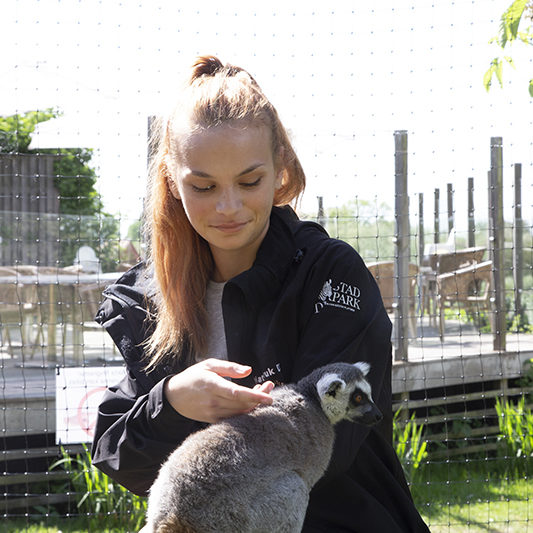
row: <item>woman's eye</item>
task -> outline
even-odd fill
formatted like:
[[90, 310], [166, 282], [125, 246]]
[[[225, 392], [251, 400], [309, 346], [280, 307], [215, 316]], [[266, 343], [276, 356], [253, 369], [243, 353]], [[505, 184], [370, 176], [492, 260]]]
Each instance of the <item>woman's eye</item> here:
[[240, 184], [244, 187], [249, 188], [254, 187], [259, 185], [262, 179], [262, 177], [260, 177], [255, 180], [251, 182], [243, 182]]
[[199, 187], [195, 185], [192, 185], [192, 187], [193, 191], [202, 193], [203, 192], [207, 192], [211, 191], [214, 187], [214, 185], [210, 185], [205, 187]]

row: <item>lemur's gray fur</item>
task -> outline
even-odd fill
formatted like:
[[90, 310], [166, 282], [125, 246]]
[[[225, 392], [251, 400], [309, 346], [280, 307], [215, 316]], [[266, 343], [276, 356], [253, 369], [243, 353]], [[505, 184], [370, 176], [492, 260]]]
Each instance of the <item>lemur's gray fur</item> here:
[[333, 363], [317, 369], [294, 385], [279, 386], [272, 391], [273, 402], [272, 406], [261, 406], [249, 413], [227, 419], [191, 435], [174, 451], [163, 465], [150, 491], [145, 532], [226, 533], [247, 533], [301, 532], [311, 488], [324, 473], [330, 460], [334, 439], [333, 425], [345, 419], [371, 426], [382, 418], [371, 397], [371, 388], [365, 377], [370, 369], [368, 363], [354, 363]]

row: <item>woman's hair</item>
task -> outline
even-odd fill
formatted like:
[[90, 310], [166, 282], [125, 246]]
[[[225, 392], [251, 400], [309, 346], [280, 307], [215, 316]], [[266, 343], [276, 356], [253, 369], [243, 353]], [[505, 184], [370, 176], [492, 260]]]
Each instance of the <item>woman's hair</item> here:
[[251, 75], [239, 67], [222, 64], [217, 57], [205, 56], [197, 59], [192, 68], [192, 74], [174, 111], [168, 120], [162, 120], [154, 127], [150, 147], [152, 153], [145, 213], [145, 228], [149, 245], [148, 261], [153, 267], [158, 296], [155, 309], [151, 316], [155, 321], [155, 329], [144, 345], [149, 359], [148, 369], [177, 354], [187, 353], [191, 359], [203, 353], [207, 345], [206, 332], [207, 319], [205, 307], [206, 288], [213, 270], [213, 261], [208, 244], [191, 226], [181, 202], [173, 196], [169, 188], [171, 173], [168, 162], [174, 167], [180, 151], [180, 141], [184, 141], [193, 131], [219, 126], [230, 122], [265, 125], [271, 132], [272, 152], [276, 170], [282, 173], [281, 187], [275, 192], [274, 205], [281, 205], [297, 201], [305, 188], [305, 175], [276, 111]]

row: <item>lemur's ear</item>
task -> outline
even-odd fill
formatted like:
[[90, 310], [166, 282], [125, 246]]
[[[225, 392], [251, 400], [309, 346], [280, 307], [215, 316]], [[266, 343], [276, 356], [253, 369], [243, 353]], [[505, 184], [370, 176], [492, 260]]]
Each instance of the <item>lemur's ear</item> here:
[[338, 392], [342, 391], [346, 387], [346, 383], [336, 374], [331, 373], [323, 376], [317, 383], [317, 389], [319, 397], [323, 398], [327, 396], [331, 398], [335, 398]]
[[370, 370], [370, 364], [366, 362], [361, 361], [354, 364], [355, 368], [356, 367], [362, 372], [363, 376], [366, 376]]

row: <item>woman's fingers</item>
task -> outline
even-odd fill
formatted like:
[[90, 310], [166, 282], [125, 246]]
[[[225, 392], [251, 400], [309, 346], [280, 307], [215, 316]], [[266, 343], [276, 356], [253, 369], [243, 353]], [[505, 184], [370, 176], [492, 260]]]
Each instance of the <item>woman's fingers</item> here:
[[264, 392], [260, 389], [250, 389], [224, 379], [220, 382], [217, 382], [217, 396], [235, 403], [255, 405], [260, 403], [263, 404], [272, 404], [272, 398], [268, 393]]
[[251, 367], [221, 360], [209, 359], [188, 368], [167, 380], [164, 391], [167, 398], [174, 409], [182, 415], [192, 419], [204, 422], [214, 422], [233, 415], [248, 412], [260, 404], [272, 404], [272, 399], [269, 393], [274, 385], [269, 382], [263, 384], [257, 388], [247, 388], [224, 378], [231, 377], [236, 379], [244, 377], [251, 372]]
[[274, 389], [275, 385], [272, 381], [265, 381], [261, 386], [261, 390], [266, 393], [269, 394]]
[[236, 378], [236, 379], [245, 377], [251, 373], [252, 367], [229, 361], [211, 358], [205, 360], [200, 363], [205, 369], [214, 372], [220, 376], [225, 377]]

